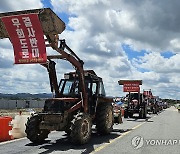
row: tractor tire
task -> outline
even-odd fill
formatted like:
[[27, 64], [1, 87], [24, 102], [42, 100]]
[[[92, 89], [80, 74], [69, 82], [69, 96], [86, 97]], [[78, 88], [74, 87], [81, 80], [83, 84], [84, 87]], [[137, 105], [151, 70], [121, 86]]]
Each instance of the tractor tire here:
[[142, 107], [139, 112], [139, 118], [142, 119], [143, 119], [144, 109]]
[[156, 114], [158, 114], [159, 110], [158, 112], [158, 106], [155, 107]]
[[133, 118], [133, 113], [131, 112], [129, 112], [128, 115], [130, 118]]
[[98, 105], [96, 113], [96, 125], [97, 133], [101, 134], [99, 135], [104, 135], [108, 134], [112, 131], [114, 122], [113, 111], [113, 109], [112, 104], [108, 103], [102, 103]]
[[48, 130], [41, 130], [39, 129], [39, 125], [41, 121], [38, 115], [35, 115], [28, 119], [26, 126], [26, 130], [25, 131], [27, 135], [27, 137], [31, 142], [36, 143], [40, 143], [44, 142], [45, 139], [48, 138], [48, 134], [51, 132]]
[[154, 114], [157, 114], [157, 109], [155, 107], [154, 112]]
[[143, 119], [145, 119], [147, 118], [147, 107], [146, 104], [144, 108]]
[[65, 131], [65, 133], [69, 136], [71, 133], [71, 129], [70, 128], [66, 128]]
[[67, 136], [70, 136], [71, 132], [71, 122], [69, 123], [68, 124], [65, 129], [65, 134], [66, 132]]
[[78, 144], [81, 145], [87, 143], [91, 137], [91, 133], [92, 121], [89, 115], [84, 113], [79, 113], [79, 115], [78, 113], [72, 121], [71, 124], [71, 130], [70, 135], [71, 139], [74, 144]]
[[119, 124], [123, 123], [121, 114], [119, 114], [118, 117], [114, 117], [114, 123]]
[[124, 112], [124, 118], [128, 118], [128, 111], [126, 109]]
[[141, 108], [143, 109], [140, 109], [139, 116], [140, 119], [146, 119], [147, 115], [147, 110], [145, 108]]

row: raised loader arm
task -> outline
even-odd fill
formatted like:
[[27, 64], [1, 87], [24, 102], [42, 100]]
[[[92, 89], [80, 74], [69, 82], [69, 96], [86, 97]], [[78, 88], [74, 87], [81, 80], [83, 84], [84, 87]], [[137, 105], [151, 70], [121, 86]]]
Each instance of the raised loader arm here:
[[41, 9], [37, 9], [29, 10], [18, 11], [12, 12], [0, 13], [0, 38], [9, 38], [11, 42], [11, 39], [5, 26], [2, 20], [3, 17], [7, 17], [19, 15], [32, 14], [37, 14], [40, 22], [43, 33], [46, 37], [49, 44], [46, 44], [46, 47], [51, 47], [59, 53], [61, 55], [55, 55], [47, 56], [48, 62], [47, 60], [47, 63], [40, 64], [47, 68], [49, 74], [51, 89], [52, 92], [55, 91], [55, 97], [60, 97], [61, 95], [59, 91], [59, 89], [55, 67], [55, 62], [51, 60], [54, 59], [61, 59], [65, 60], [69, 62], [74, 66], [79, 78], [79, 85], [81, 95], [82, 103], [82, 107], [84, 108], [84, 112], [87, 112], [88, 109], [87, 104], [87, 96], [85, 86], [84, 75], [83, 64], [84, 64], [82, 60], [66, 45], [65, 40], [60, 40], [60, 46], [58, 46], [59, 41], [59, 37], [58, 34], [60, 34], [64, 31], [65, 27], [65, 25], [63, 21], [49, 8], [45, 8]]
[[[47, 57], [49, 61], [48, 62], [47, 64], [43, 64], [47, 69], [49, 73], [50, 84], [51, 86], [51, 90], [52, 92], [54, 88], [56, 98], [57, 97], [60, 96], [59, 90], [56, 73], [55, 66], [55, 62], [50, 59], [61, 59], [65, 60], [69, 62], [74, 66], [76, 71], [78, 75], [79, 81], [79, 85], [81, 96], [82, 101], [82, 105], [84, 109], [84, 112], [87, 112], [88, 110], [87, 103], [88, 105], [88, 100], [85, 86], [84, 71], [83, 66], [84, 62], [68, 47], [65, 41], [66, 40], [60, 40], [60, 46], [58, 47], [57, 39], [53, 39], [57, 41], [56, 42], [52, 42], [52, 40], [49, 40], [50, 44], [50, 46], [59, 53], [60, 53], [60, 55], [56, 55], [50, 56]], [[67, 53], [65, 50], [65, 49], [68, 51]], [[56, 37], [55, 35], [54, 37]]]

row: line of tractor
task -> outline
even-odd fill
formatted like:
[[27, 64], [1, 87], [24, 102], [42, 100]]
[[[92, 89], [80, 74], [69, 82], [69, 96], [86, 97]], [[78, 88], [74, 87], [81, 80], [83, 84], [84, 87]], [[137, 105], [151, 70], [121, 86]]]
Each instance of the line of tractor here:
[[[96, 125], [96, 130], [98, 134], [103, 135], [109, 134], [113, 129], [114, 123], [122, 124], [122, 111], [116, 112], [115, 103], [112, 97], [107, 97], [105, 91], [102, 78], [98, 76], [93, 70], [85, 70], [83, 60], [79, 58], [73, 50], [67, 45], [65, 40], [60, 40], [58, 35], [64, 31], [65, 25], [63, 21], [49, 8], [42, 8], [44, 9], [28, 10], [14, 12], [0, 13], [0, 38], [9, 38], [13, 42], [13, 38], [17, 36], [16, 42], [19, 38], [20, 44], [19, 50], [23, 49], [16, 58], [22, 56], [17, 63], [22, 63], [31, 62], [29, 63], [39, 62], [47, 71], [49, 75], [50, 86], [53, 97], [46, 100], [42, 112], [35, 113], [28, 119], [25, 131], [29, 140], [35, 143], [41, 143], [46, 139], [51, 131], [65, 131], [74, 144], [84, 144], [88, 142], [91, 137], [92, 125]], [[140, 93], [139, 87], [142, 83], [141, 79], [134, 82], [128, 81], [119, 81], [119, 84], [124, 84], [124, 91], [129, 92], [126, 96], [127, 101], [127, 105], [124, 110], [124, 118], [133, 117], [134, 113], [138, 113], [140, 118], [146, 118], [148, 110], [156, 114], [160, 110], [160, 106], [158, 103], [158, 98], [154, 97], [150, 91], [144, 91]], [[39, 56], [38, 58], [40, 49], [37, 44], [38, 40], [35, 29], [38, 25], [32, 25], [36, 20], [34, 13], [37, 15], [44, 35], [46, 38], [46, 47], [50, 47], [58, 53], [57, 55], [48, 55], [46, 63], [40, 63], [40, 61], [44, 61]], [[57, 80], [56, 65], [55, 59], [60, 59], [69, 62], [73, 67], [75, 71], [66, 73], [64, 74], [64, 78], [59, 81]], [[10, 24], [15, 27], [15, 31], [11, 33], [7, 29]], [[32, 54], [28, 53], [28, 40], [30, 40], [30, 49], [32, 49]], [[25, 31], [29, 35], [25, 38]], [[14, 47], [18, 44], [12, 45]], [[27, 58], [33, 58], [30, 60]], [[26, 24], [22, 27], [20, 26]]]

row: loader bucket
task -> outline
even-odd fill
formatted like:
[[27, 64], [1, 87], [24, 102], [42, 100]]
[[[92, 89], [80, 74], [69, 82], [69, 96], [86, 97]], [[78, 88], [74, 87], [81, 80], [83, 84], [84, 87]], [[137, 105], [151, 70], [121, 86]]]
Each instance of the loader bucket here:
[[39, 19], [44, 33], [44, 35], [52, 35], [61, 34], [65, 29], [65, 23], [49, 8], [44, 8], [40, 9], [27, 10], [11, 12], [4, 13], [0, 13], [0, 38], [9, 38], [9, 36], [7, 32], [3, 22], [2, 23], [1, 17], [17, 15], [23, 14], [27, 14], [34, 13], [38, 14]]

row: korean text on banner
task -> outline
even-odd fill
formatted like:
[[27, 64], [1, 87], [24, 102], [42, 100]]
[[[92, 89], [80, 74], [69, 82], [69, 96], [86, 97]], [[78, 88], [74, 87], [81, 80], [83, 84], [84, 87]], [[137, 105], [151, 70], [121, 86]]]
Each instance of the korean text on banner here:
[[125, 82], [123, 85], [123, 91], [126, 92], [139, 92], [140, 90], [139, 83], [137, 82]]
[[11, 41], [13, 45], [14, 51], [15, 60], [15, 64], [20, 64], [39, 63], [45, 63], [47, 60], [46, 49], [43, 31], [37, 14], [23, 14], [21, 15], [9, 16], [1, 18], [4, 24], [9, 35]]

